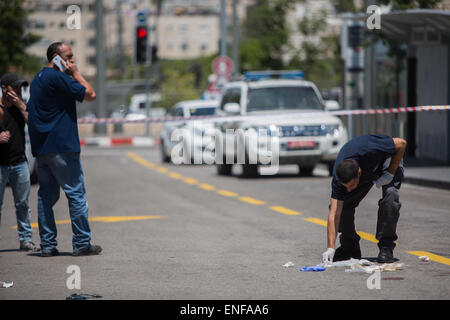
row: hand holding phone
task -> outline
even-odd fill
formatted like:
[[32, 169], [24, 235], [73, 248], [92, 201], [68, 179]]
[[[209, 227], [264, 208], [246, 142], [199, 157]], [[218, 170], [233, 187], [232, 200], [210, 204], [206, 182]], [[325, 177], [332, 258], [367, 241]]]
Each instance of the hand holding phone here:
[[52, 60], [53, 64], [57, 66], [58, 67], [60, 71], [65, 72], [66, 69], [64, 60], [58, 55], [56, 55]]

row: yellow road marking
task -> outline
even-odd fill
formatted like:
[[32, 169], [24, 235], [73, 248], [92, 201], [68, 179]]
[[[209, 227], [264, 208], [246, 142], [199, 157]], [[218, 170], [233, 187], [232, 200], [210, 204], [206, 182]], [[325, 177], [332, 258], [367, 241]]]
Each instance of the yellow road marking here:
[[327, 227], [327, 221], [322, 219], [310, 217], [308, 218], [304, 218], [304, 220], [312, 223]]
[[127, 152], [127, 156], [133, 160], [144, 166], [149, 168], [152, 169], [156, 168], [156, 164], [152, 163], [145, 159], [132, 152]]
[[450, 259], [445, 257], [441, 256], [425, 251], [408, 251], [408, 253], [418, 256], [428, 256], [430, 260], [447, 265], [450, 265]]
[[143, 220], [160, 219], [164, 217], [162, 216], [105, 216], [101, 217], [94, 217], [87, 219], [90, 221], [94, 221], [92, 222], [99, 221], [109, 223], [115, 222], [130, 221]]
[[188, 184], [195, 185], [193, 184], [197, 184], [199, 183], [198, 180], [191, 178], [187, 177], [183, 179], [184, 182]]
[[226, 190], [218, 190], [217, 193], [224, 196], [229, 197], [234, 197], [238, 195], [237, 193]]
[[157, 170], [158, 172], [163, 173], [167, 173], [168, 171], [168, 169], [164, 167], [158, 167]]
[[[127, 221], [145, 220], [156, 219], [160, 219], [165, 218], [162, 216], [105, 216], [101, 217], [92, 217], [87, 219], [91, 222], [102, 222], [109, 223]], [[54, 223], [58, 225], [61, 224], [70, 224], [72, 220], [58, 220]], [[31, 227], [34, 228], [38, 228], [38, 223], [31, 223]], [[10, 228], [17, 229], [17, 225]]]
[[300, 215], [303, 213], [289, 209], [282, 206], [271, 206], [270, 209], [274, 211], [276, 211], [283, 214], [290, 215]]
[[183, 176], [182, 175], [176, 172], [170, 172], [169, 171], [168, 176], [174, 179], [179, 179]]
[[[155, 164], [147, 160], [132, 152], [127, 152], [127, 156], [143, 166], [152, 169], [158, 168], [156, 170], [161, 173], [168, 173], [169, 177], [176, 179], [181, 179], [182, 175], [178, 173], [169, 171], [164, 167], [159, 167]], [[164, 218], [160, 216], [154, 216], [148, 217], [99, 217], [89, 218], [89, 221], [115, 222], [122, 221]], [[433, 261], [444, 264], [450, 265], [450, 259], [425, 251], [408, 251], [408, 253], [418, 256], [428, 256]], [[269, 208], [274, 211], [288, 215], [300, 215], [303, 213], [289, 209], [282, 206], [270, 206]], [[378, 241], [374, 235], [361, 231], [356, 232], [361, 238], [374, 243], [378, 243]], [[266, 202], [249, 197], [239, 197], [238, 199], [241, 201], [257, 205], [265, 204]], [[310, 217], [308, 218], [304, 218], [304, 220], [322, 226], [327, 226], [327, 221], [322, 219]], [[234, 192], [226, 190], [218, 190], [217, 193], [227, 197], [235, 197], [239, 195]], [[213, 185], [202, 183], [198, 186], [205, 190], [211, 191], [216, 189]], [[182, 180], [189, 184], [199, 184], [199, 182], [195, 179], [187, 177]], [[56, 224], [62, 224], [71, 223], [71, 220], [61, 220], [56, 222]], [[39, 224], [35, 223], [31, 223], [33, 228], [37, 228]], [[17, 229], [17, 226], [12, 227]]]
[[202, 183], [204, 184], [200, 184], [199, 187], [205, 190], [210, 191], [217, 189], [213, 186], [208, 184]]
[[379, 241], [376, 239], [374, 235], [361, 231], [357, 231], [357, 234], [362, 238], [369, 241], [374, 243], [378, 243]]
[[255, 205], [261, 205], [265, 204], [265, 202], [260, 200], [249, 197], [239, 197], [238, 199], [241, 201], [249, 203]]

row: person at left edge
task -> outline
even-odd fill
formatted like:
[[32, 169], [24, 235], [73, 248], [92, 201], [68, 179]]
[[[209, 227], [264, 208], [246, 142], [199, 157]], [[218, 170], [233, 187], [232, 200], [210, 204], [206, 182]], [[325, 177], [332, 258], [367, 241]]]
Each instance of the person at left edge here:
[[[27, 109], [29, 113], [29, 130], [32, 152], [37, 159], [39, 188], [38, 193], [38, 221], [41, 240], [41, 256], [46, 257], [58, 255], [56, 236], [57, 232], [53, 207], [59, 199], [61, 186], [68, 200], [73, 235], [72, 242], [74, 256], [95, 255], [99, 254], [102, 250], [101, 246], [91, 244], [91, 232], [88, 220], [88, 207], [83, 173], [80, 156], [81, 151], [77, 124], [76, 101], [82, 102], [83, 100], [92, 101], [96, 98], [95, 92], [89, 82], [85, 80], [75, 63], [74, 55], [70, 46], [62, 42], [55, 42], [48, 47], [47, 52], [48, 65], [41, 70], [33, 79], [30, 89], [30, 98], [27, 105]], [[60, 70], [52, 61], [57, 54], [62, 58], [65, 71]]]
[[5, 190], [8, 179], [12, 190], [16, 212], [17, 226], [20, 246], [19, 249], [29, 251], [39, 251], [32, 240], [31, 213], [28, 200], [30, 192], [30, 174], [25, 151], [25, 124], [27, 123], [28, 115], [26, 111], [26, 107], [21, 95], [21, 90], [23, 86], [28, 86], [27, 81], [18, 79], [20, 78], [14, 73], [7, 73], [1, 77], [0, 81], [2, 93], [0, 104], [0, 220], [1, 218], [1, 209]]

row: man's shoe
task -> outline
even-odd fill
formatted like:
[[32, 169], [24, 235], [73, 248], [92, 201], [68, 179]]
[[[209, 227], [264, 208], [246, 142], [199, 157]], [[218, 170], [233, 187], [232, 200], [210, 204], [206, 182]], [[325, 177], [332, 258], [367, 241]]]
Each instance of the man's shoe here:
[[361, 259], [361, 251], [359, 247], [359, 246], [349, 250], [350, 249], [344, 249], [342, 246], [337, 249], [336, 250], [333, 258], [333, 262], [341, 261], [345, 261], [350, 259], [352, 258], [357, 259]]
[[82, 256], [97, 255], [101, 253], [102, 249], [100, 246], [96, 245], [90, 245], [88, 248], [73, 252], [73, 256]]
[[48, 257], [57, 256], [59, 255], [59, 251], [55, 248], [56, 249], [53, 249], [49, 251], [42, 251], [41, 253], [41, 257]]
[[394, 257], [393, 254], [393, 248], [385, 247], [381, 247], [380, 250], [379, 254], [377, 258], [377, 262], [380, 263], [391, 263], [397, 261]]
[[36, 252], [40, 251], [40, 248], [36, 246], [33, 242], [28, 240], [29, 241], [20, 241], [20, 250], [23, 251], [31, 251]]

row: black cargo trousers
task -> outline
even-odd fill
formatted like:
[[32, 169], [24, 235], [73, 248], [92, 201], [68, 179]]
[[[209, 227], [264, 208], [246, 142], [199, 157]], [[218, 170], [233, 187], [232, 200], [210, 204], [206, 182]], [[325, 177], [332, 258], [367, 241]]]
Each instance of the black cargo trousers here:
[[[379, 248], [385, 247], [394, 248], [397, 239], [396, 228], [400, 213], [401, 204], [399, 200], [399, 191], [403, 178], [403, 164], [398, 167], [393, 179], [389, 184], [382, 187], [382, 197], [378, 203], [379, 207], [377, 221], [376, 236]], [[380, 170], [360, 180], [357, 188], [349, 193], [344, 200], [343, 208], [340, 219], [339, 233], [341, 231], [340, 241], [341, 245], [345, 251], [359, 249], [359, 242], [360, 238], [355, 229], [354, 217], [356, 208], [360, 202], [367, 194], [374, 185], [373, 182], [381, 176], [383, 170]]]

